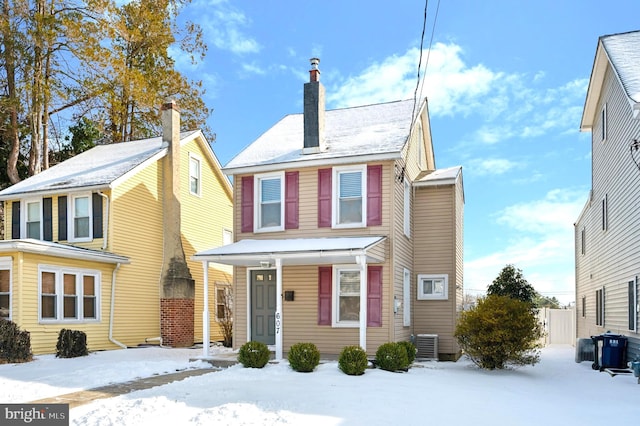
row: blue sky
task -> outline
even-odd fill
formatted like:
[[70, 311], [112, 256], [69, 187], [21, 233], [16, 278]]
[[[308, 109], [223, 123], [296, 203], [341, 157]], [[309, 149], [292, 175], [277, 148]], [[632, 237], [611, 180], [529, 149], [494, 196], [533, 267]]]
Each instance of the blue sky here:
[[[590, 185], [590, 135], [578, 131], [598, 36], [640, 29], [640, 2], [636, 0], [550, 0], [528, 1], [502, 0], [430, 0], [422, 56], [423, 95], [428, 96], [437, 168], [463, 165], [465, 193], [465, 289], [470, 293], [482, 293], [506, 264], [515, 264], [538, 291], [567, 303], [574, 300], [574, 267], [573, 224], [586, 201]], [[321, 79], [326, 88], [328, 109], [412, 98], [416, 87], [425, 2], [404, 0], [388, 1], [335, 0], [319, 1], [194, 0], [181, 15], [202, 25], [208, 52], [204, 62], [192, 67], [175, 52], [179, 70], [204, 82], [207, 92], [205, 101], [214, 111], [208, 123], [217, 136], [213, 149], [223, 165], [286, 114], [302, 112], [303, 84], [308, 81], [309, 57], [320, 57]]]

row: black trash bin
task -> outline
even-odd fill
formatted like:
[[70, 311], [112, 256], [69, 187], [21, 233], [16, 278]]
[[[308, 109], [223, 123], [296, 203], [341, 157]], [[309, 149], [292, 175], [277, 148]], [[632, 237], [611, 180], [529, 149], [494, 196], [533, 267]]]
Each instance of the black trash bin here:
[[594, 343], [594, 362], [592, 365], [592, 369], [601, 371], [606, 368], [617, 368], [621, 369], [626, 368], [626, 359], [627, 337], [623, 335], [618, 335], [609, 333], [605, 333], [597, 336], [591, 336]]

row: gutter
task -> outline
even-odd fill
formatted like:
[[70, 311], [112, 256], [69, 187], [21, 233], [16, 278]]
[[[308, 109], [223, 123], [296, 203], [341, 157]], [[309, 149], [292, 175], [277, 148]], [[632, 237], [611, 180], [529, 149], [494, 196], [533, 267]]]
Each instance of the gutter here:
[[124, 349], [127, 349], [127, 346], [113, 338], [113, 328], [114, 314], [115, 298], [116, 276], [117, 272], [121, 265], [121, 263], [117, 263], [115, 269], [113, 270], [112, 277], [111, 297], [110, 306], [109, 331], [109, 335], [108, 337], [111, 342], [119, 346]]

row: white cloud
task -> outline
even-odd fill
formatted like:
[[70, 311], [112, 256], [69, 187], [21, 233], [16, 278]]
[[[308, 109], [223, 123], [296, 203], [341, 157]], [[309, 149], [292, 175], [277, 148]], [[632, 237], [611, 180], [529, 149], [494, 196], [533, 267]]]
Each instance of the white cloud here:
[[243, 30], [251, 25], [251, 20], [241, 11], [233, 7], [226, 0], [210, 1], [199, 0], [192, 3], [191, 7], [195, 16], [199, 17], [198, 21], [203, 29], [205, 43], [210, 46], [214, 46], [219, 49], [226, 50], [239, 55], [258, 52], [262, 49], [260, 45], [256, 40], [245, 33]]
[[519, 166], [519, 164], [510, 160], [502, 158], [490, 158], [486, 159], [473, 159], [466, 162], [466, 168], [467, 172], [477, 176], [496, 175], [501, 175]]

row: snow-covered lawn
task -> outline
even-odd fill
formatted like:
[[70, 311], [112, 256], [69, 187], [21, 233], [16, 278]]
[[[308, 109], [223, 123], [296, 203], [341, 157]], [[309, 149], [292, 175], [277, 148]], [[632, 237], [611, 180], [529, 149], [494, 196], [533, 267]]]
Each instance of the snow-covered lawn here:
[[[640, 421], [640, 386], [632, 375], [616, 376], [593, 371], [590, 362], [574, 363], [574, 347], [554, 346], [543, 349], [541, 362], [535, 366], [503, 371], [482, 371], [464, 358], [457, 362], [419, 362], [407, 373], [392, 373], [372, 368], [360, 377], [347, 376], [338, 369], [337, 362], [323, 362], [313, 373], [298, 373], [290, 369], [286, 361], [268, 365], [263, 369], [246, 369], [239, 365], [220, 371], [117, 397], [97, 401], [71, 410], [71, 425], [143, 425], [162, 424], [185, 425], [404, 425], [601, 425], [634, 424]], [[71, 359], [57, 359], [53, 356], [38, 356], [35, 361], [25, 364], [0, 365], [0, 403], [24, 402], [123, 381], [190, 368], [206, 367], [205, 362], [188, 362], [202, 353], [199, 349], [181, 349], [141, 348], [94, 353], [86, 357]]]

